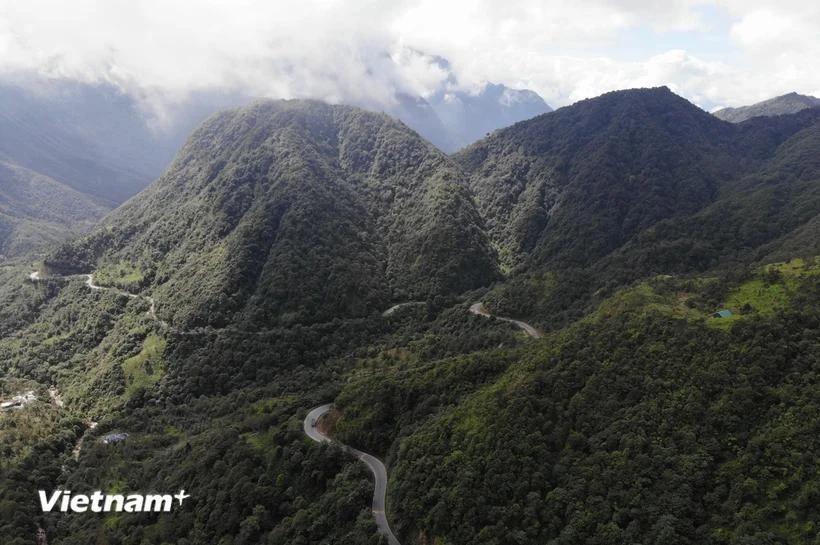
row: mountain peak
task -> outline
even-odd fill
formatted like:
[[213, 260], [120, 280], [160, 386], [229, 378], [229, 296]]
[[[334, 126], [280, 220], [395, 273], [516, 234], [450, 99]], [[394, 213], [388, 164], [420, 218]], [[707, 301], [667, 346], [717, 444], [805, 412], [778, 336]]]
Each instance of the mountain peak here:
[[[662, 218], [693, 212], [711, 200], [717, 180], [726, 173], [720, 171], [723, 142], [730, 128], [665, 87], [615, 91], [568, 106], [551, 113], [500, 130], [456, 155], [457, 160], [473, 175], [472, 184], [491, 233], [509, 260], [509, 267], [520, 263], [523, 255], [542, 263], [557, 262], [586, 265], [622, 244], [636, 232]], [[615, 202], [627, 203], [617, 212]]]
[[157, 293], [158, 312], [176, 324], [221, 326], [235, 320], [253, 327], [329, 321], [336, 317], [358, 317], [387, 307], [391, 301], [426, 300], [455, 294], [490, 283], [499, 273], [463, 176], [451, 160], [403, 124], [383, 114], [311, 100], [258, 100], [244, 107], [215, 114], [194, 133], [169, 170], [149, 188], [113, 213], [82, 247], [104, 248], [86, 267], [99, 268], [129, 262], [140, 271], [146, 287]]
[[800, 94], [796, 92], [791, 92], [786, 94], [762, 101], [751, 105], [734, 108], [725, 108], [714, 112], [714, 116], [729, 122], [738, 123], [754, 117], [767, 116], [765, 117], [793, 114], [808, 108], [820, 107], [820, 99], [812, 96]]

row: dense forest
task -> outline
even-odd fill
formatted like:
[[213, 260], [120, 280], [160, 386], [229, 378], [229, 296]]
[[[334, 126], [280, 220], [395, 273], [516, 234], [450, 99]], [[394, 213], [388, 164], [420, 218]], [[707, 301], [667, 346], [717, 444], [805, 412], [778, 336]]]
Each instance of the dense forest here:
[[[446, 157], [399, 122], [379, 114], [309, 101], [262, 101], [212, 117], [196, 131], [167, 172], [150, 188], [110, 214], [89, 234], [56, 247], [44, 257], [6, 261], [0, 269], [0, 402], [30, 390], [37, 399], [0, 415], [0, 544], [33, 545], [41, 527], [52, 544], [385, 544], [371, 516], [372, 475], [337, 444], [315, 444], [302, 433], [303, 418], [313, 406], [334, 402], [328, 434], [384, 460], [389, 473], [387, 518], [403, 545], [708, 543], [717, 545], [818, 543], [818, 366], [820, 362], [820, 118], [815, 110], [733, 124], [720, 121], [663, 88], [612, 93], [500, 130], [453, 157]], [[36, 490], [121, 493], [187, 490], [192, 499], [171, 513], [42, 513]], [[479, 300], [495, 315], [526, 319], [546, 333], [531, 339], [511, 323], [468, 311]], [[102, 441], [115, 432], [128, 434], [121, 442]]]

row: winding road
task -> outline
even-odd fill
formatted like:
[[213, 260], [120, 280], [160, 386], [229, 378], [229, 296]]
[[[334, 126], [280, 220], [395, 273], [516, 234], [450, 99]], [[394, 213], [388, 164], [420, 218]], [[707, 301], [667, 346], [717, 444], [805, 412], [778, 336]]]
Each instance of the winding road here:
[[[379, 533], [386, 537], [389, 545], [401, 545], [390, 529], [385, 512], [387, 481], [387, 473], [384, 464], [376, 457], [340, 443], [336, 442], [344, 450], [352, 454], [369, 467], [374, 476], [375, 481], [372, 510]], [[303, 425], [304, 433], [316, 442], [334, 442], [331, 438], [325, 435], [318, 429], [317, 424], [320, 418], [330, 410], [332, 404], [326, 404], [313, 409], [307, 414]]]
[[522, 321], [510, 318], [491, 315], [480, 301], [470, 306], [469, 311], [473, 314], [489, 318], [493, 317], [499, 320], [511, 323], [523, 330], [526, 334], [533, 338], [542, 338], [544, 334], [532, 326]]
[[[374, 476], [374, 489], [372, 510], [379, 533], [385, 536], [389, 545], [401, 545], [390, 528], [386, 516], [387, 471], [382, 461], [371, 455], [335, 441], [343, 450], [352, 454], [369, 467]], [[155, 310], [155, 302], [152, 297], [134, 294], [112, 287], [106, 287], [94, 284], [93, 273], [53, 277], [67, 280], [84, 277], [86, 286], [93, 290], [113, 291], [117, 294], [132, 299], [141, 298], [151, 303], [147, 314], [167, 329], [168, 323], [157, 318]], [[320, 443], [333, 443], [332, 439], [321, 432], [317, 426], [318, 422], [331, 408], [333, 404], [324, 404], [309, 411], [303, 423], [304, 433], [313, 440]], [[491, 315], [480, 301], [470, 306], [470, 313], [488, 318], [492, 317], [516, 325], [532, 338], [540, 338], [544, 335], [531, 325], [519, 320]], [[400, 308], [409, 305], [423, 304], [417, 301], [395, 305], [382, 314], [387, 317]], [[75, 459], [79, 458], [85, 434], [82, 435], [73, 452]], [[50, 279], [41, 277], [38, 271], [29, 274], [29, 279], [33, 282]], [[97, 422], [92, 422], [88, 429], [93, 429]]]
[[[352, 454], [369, 467], [374, 476], [375, 482], [372, 509], [379, 533], [387, 537], [389, 545], [401, 545], [390, 529], [385, 512], [387, 481], [387, 474], [385, 466], [378, 458], [338, 442], [336, 442], [344, 450]], [[309, 411], [303, 422], [304, 433], [313, 440], [320, 443], [329, 443], [334, 442], [331, 438], [321, 432], [317, 425], [319, 421], [331, 408], [333, 404], [324, 404]], [[514, 324], [532, 338], [540, 338], [544, 335], [531, 325], [519, 320], [505, 317], [495, 316], [497, 319]], [[470, 306], [469, 311], [473, 314], [489, 318], [493, 317], [480, 301]], [[394, 305], [382, 314], [388, 316], [397, 309], [405, 305], [418, 304], [414, 302]]]
[[93, 277], [93, 273], [89, 274], [82, 274], [59, 276], [54, 276], [42, 277], [38, 270], [29, 274], [28, 278], [33, 282], [54, 279], [69, 280], [81, 278], [85, 280], [85, 285], [93, 290], [106, 291], [112, 291], [117, 294], [132, 299], [140, 298], [149, 302], [150, 307], [147, 313], [151, 318], [158, 321], [162, 327], [168, 328], [168, 323], [157, 318], [154, 297], [134, 294], [114, 287], [101, 286], [94, 283]]

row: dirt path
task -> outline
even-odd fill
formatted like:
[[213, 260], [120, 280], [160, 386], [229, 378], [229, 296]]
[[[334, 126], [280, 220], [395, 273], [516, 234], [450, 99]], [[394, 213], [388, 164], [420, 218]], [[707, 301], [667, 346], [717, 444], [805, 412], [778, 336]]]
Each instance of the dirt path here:
[[72, 451], [72, 455], [75, 461], [78, 461], [81, 453], [84, 441], [89, 431], [95, 429], [99, 422], [94, 421], [90, 421], [86, 423], [90, 426], [87, 429], [79, 439], [76, 444]]
[[52, 387], [48, 389], [49, 395], [54, 405], [59, 408], [64, 408], [64, 401], [61, 394], [57, 388]]

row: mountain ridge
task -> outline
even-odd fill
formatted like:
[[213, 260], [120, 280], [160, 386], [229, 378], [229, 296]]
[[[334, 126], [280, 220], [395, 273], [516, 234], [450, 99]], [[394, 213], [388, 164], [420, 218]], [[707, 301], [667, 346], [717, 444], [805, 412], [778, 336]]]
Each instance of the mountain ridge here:
[[[402, 124], [386, 116], [346, 106], [331, 106], [311, 100], [281, 101], [259, 100], [244, 108], [216, 114], [195, 132], [165, 176], [103, 220], [100, 229], [83, 244], [93, 248], [84, 268], [93, 265], [104, 253], [109, 261], [127, 261], [145, 272], [146, 283], [158, 291], [158, 312], [191, 308], [190, 301], [198, 301], [197, 317], [180, 318], [210, 322], [203, 311], [212, 307], [219, 316], [242, 310], [247, 321], [327, 319], [385, 309], [389, 302], [450, 295], [482, 285], [497, 277], [494, 260], [470, 196], [457, 168], [447, 157]], [[199, 287], [212, 286], [206, 296]], [[65, 250], [76, 257], [77, 248]], [[173, 301], [187, 302], [174, 307]]]
[[712, 113], [721, 120], [735, 123], [739, 123], [755, 117], [764, 116], [769, 117], [796, 113], [804, 109], [820, 107], [820, 98], [793, 92], [746, 106], [723, 108]]
[[108, 209], [89, 197], [53, 179], [20, 166], [0, 160], [0, 255], [4, 257], [18, 256], [82, 233], [92, 228], [95, 221], [101, 218]]

